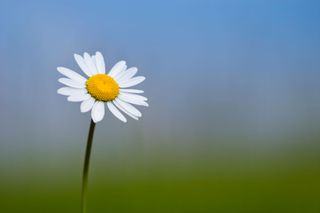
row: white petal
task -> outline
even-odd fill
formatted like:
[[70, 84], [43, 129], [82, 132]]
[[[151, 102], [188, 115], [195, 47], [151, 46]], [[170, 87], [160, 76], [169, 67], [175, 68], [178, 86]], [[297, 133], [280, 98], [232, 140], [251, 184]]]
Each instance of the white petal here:
[[85, 83], [83, 83], [77, 82], [67, 78], [61, 78], [57, 80], [59, 81], [59, 82], [67, 86], [69, 86], [75, 88], [81, 88], [79, 89], [85, 88]]
[[120, 89], [121, 92], [132, 93], [144, 93], [144, 91], [143, 90], [131, 89]]
[[82, 113], [87, 112], [91, 110], [95, 102], [95, 99], [91, 97], [90, 98], [82, 102], [80, 106], [80, 110]]
[[137, 73], [138, 69], [136, 67], [132, 67], [128, 69], [129, 70], [124, 71], [116, 76], [115, 78], [119, 83], [124, 82], [130, 79], [131, 78]]
[[92, 60], [91, 56], [86, 52], [84, 54], [84, 60], [91, 73], [94, 75], [97, 74], [96, 66], [95, 65]]
[[133, 98], [132, 97], [121, 94], [119, 94], [118, 98], [123, 101], [126, 102], [133, 104], [145, 106], [150, 106], [144, 101]]
[[96, 57], [94, 54], [91, 58], [92, 62], [94, 66], [95, 74], [98, 74], [99, 73], [97, 68], [96, 61]]
[[58, 95], [59, 94], [68, 96], [72, 96], [83, 95], [87, 93], [87, 90], [85, 89], [80, 89], [68, 87], [63, 87], [57, 90]]
[[126, 111], [137, 117], [141, 117], [142, 115], [140, 111], [135, 108], [135, 107], [130, 104], [123, 101], [119, 99], [117, 99], [113, 102], [115, 102], [119, 105]]
[[63, 67], [58, 67], [57, 69], [60, 73], [73, 80], [81, 83], [85, 83], [86, 82], [86, 78], [85, 78], [77, 73], [67, 68]]
[[105, 64], [103, 56], [100, 52], [96, 52], [96, 56], [95, 57], [96, 61], [96, 65], [98, 73], [103, 74], [105, 74]]
[[88, 94], [84, 94], [86, 95], [71, 96], [70, 96], [66, 99], [71, 102], [81, 102], [89, 99], [90, 98], [92, 97]]
[[102, 120], [105, 114], [105, 109], [104, 102], [98, 101], [97, 100], [93, 106], [91, 113], [92, 120], [96, 123]]
[[111, 102], [107, 102], [107, 105], [109, 109], [113, 114], [113, 115], [119, 119], [120, 120], [124, 122], [127, 122], [126, 118], [122, 115], [122, 114]]
[[137, 77], [135, 77], [130, 79], [127, 81], [123, 83], [119, 83], [119, 85], [121, 88], [125, 88], [134, 86], [144, 81], [145, 79], [145, 77], [141, 76]]
[[132, 98], [143, 101], [147, 101], [148, 99], [145, 97], [140, 95], [128, 93], [123, 92], [120, 94], [122, 94], [127, 97], [130, 96]]
[[96, 60], [96, 58], [94, 54], [93, 56], [92, 54], [91, 59], [96, 71], [97, 71]]
[[86, 64], [83, 58], [81, 58], [83, 57], [77, 54], [74, 54], [74, 57], [79, 66], [86, 75], [90, 77], [91, 75], [92, 77], [92, 74], [90, 70]]
[[134, 116], [133, 114], [129, 112], [121, 106], [121, 105], [117, 102], [122, 100], [120, 100], [117, 98], [117, 99], [113, 101], [114, 105], [117, 107], [129, 116], [136, 120], [138, 120], [138, 117]]
[[113, 77], [119, 73], [125, 70], [126, 68], [126, 62], [124, 61], [119, 61], [119, 62], [115, 64], [111, 70], [108, 75], [112, 77]]

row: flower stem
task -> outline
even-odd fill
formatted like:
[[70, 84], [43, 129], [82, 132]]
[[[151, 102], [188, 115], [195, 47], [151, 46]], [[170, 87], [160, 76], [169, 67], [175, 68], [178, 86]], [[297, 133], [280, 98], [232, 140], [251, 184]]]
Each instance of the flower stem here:
[[93, 139], [94, 132], [95, 128], [95, 124], [92, 119], [91, 121], [88, 135], [87, 142], [85, 156], [83, 171], [82, 180], [82, 184], [81, 203], [81, 213], [86, 213], [87, 199], [87, 191], [88, 179], [88, 175], [90, 159], [91, 150]]

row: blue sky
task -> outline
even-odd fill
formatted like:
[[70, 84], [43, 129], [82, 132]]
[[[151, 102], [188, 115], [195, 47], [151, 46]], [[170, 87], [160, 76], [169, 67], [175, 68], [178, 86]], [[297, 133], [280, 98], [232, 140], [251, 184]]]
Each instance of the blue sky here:
[[[63, 127], [70, 127], [72, 132], [77, 128], [86, 129], [89, 116], [80, 114], [78, 105], [68, 103], [55, 92], [60, 86], [57, 80], [60, 76], [55, 70], [57, 66], [63, 65], [79, 71], [73, 58], [74, 53], [102, 51], [106, 59], [106, 64], [110, 67], [119, 60], [126, 60], [130, 66], [137, 66], [141, 74], [148, 78], [142, 86], [150, 100], [150, 108], [143, 109], [144, 119], [137, 125], [131, 120], [125, 130], [127, 134], [138, 128], [142, 134], [163, 137], [170, 135], [205, 136], [238, 134], [242, 135], [267, 136], [293, 134], [299, 131], [303, 132], [316, 131], [320, 123], [319, 79], [320, 75], [320, 5], [319, 1], [235, 1], [131, 1], [127, 1], [27, 1], [3, 1], [0, 11], [0, 57], [2, 81], [0, 88], [2, 108], [1, 113], [0, 132], [5, 141], [19, 141], [25, 137], [36, 140], [39, 135], [49, 135], [65, 134]], [[112, 124], [116, 130], [122, 125], [110, 116], [101, 125], [104, 129]]]

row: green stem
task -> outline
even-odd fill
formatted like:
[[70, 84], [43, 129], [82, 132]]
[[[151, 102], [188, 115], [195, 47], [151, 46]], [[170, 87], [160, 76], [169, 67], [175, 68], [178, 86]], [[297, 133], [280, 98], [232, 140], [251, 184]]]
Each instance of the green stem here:
[[87, 199], [87, 193], [88, 179], [88, 175], [90, 159], [91, 150], [93, 139], [94, 131], [95, 127], [95, 123], [91, 120], [88, 136], [86, 149], [85, 156], [83, 171], [82, 182], [81, 204], [81, 211], [82, 213], [86, 213]]

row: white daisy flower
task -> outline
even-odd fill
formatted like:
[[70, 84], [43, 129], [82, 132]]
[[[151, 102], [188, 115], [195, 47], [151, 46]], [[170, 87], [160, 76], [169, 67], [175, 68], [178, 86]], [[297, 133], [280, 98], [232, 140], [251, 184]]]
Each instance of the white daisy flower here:
[[107, 75], [103, 56], [100, 52], [96, 52], [96, 54], [91, 56], [87, 52], [82, 56], [75, 54], [74, 57], [79, 66], [87, 77], [84, 77], [76, 72], [64, 67], [58, 67], [57, 70], [66, 77], [58, 79], [58, 81], [66, 86], [57, 90], [58, 94], [68, 96], [67, 100], [71, 102], [81, 102], [80, 109], [81, 112], [87, 112], [91, 110], [92, 121], [96, 123], [102, 120], [105, 114], [105, 104], [113, 115], [125, 123], [127, 120], [121, 111], [136, 120], [142, 116], [141, 112], [132, 105], [148, 106], [147, 98], [137, 94], [145, 92], [144, 91], [135, 89], [128, 89], [128, 88], [139, 84], [145, 80], [145, 77], [141, 76], [134, 77], [138, 70], [135, 66], [128, 69], [125, 61], [120, 61], [114, 65]]

